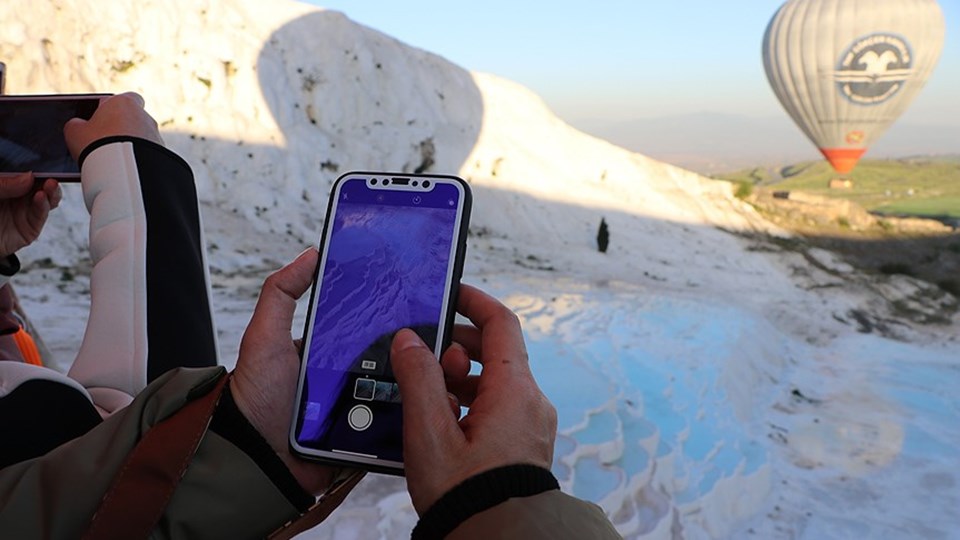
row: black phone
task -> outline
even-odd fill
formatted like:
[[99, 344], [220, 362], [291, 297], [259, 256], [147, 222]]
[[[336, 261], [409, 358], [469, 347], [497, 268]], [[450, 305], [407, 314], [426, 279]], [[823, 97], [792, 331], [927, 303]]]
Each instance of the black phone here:
[[399, 391], [391, 369], [389, 353], [394, 334], [405, 327], [414, 330], [439, 357], [451, 340], [459, 282], [462, 274], [472, 196], [468, 184], [458, 177], [443, 175], [357, 172], [343, 175], [333, 185], [319, 248], [319, 258], [302, 340], [299, 384], [289, 439], [292, 450], [302, 457], [402, 476], [402, 415]]
[[56, 95], [0, 95], [0, 175], [32, 171], [38, 179], [54, 178], [61, 181], [79, 181], [80, 175], [78, 164], [69, 153], [63, 133], [64, 124], [74, 117], [85, 119], [91, 118], [105, 94], [60, 94]]

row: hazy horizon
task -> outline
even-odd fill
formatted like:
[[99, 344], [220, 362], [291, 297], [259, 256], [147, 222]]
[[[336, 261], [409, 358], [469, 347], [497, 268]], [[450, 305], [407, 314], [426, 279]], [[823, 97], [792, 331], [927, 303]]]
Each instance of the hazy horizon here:
[[[701, 111], [692, 113], [611, 122], [602, 120], [586, 121], [577, 127], [585, 132], [632, 151], [704, 174], [727, 172], [754, 166], [777, 166], [824, 159], [819, 152], [786, 115], [755, 116]], [[940, 126], [899, 122], [868, 150], [863, 159], [893, 159], [923, 156], [945, 156], [960, 155], [960, 126]]]

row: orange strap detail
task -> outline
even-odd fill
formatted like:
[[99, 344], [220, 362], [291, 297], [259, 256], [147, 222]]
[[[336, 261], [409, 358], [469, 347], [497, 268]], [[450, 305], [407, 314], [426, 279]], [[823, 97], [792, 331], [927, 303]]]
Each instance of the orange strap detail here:
[[26, 363], [41, 366], [43, 365], [41, 357], [37, 347], [31, 336], [21, 327], [18, 331], [13, 334], [13, 337], [23, 358]]

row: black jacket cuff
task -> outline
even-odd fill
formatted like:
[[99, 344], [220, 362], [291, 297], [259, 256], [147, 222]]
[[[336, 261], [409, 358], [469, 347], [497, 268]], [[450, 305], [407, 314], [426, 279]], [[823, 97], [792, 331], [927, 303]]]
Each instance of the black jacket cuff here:
[[167, 155], [180, 166], [186, 169], [188, 174], [192, 175], [192, 171], [188, 163], [179, 155], [162, 145], [150, 140], [135, 136], [129, 135], [116, 135], [109, 136], [96, 140], [83, 149], [78, 156], [78, 164], [81, 169], [85, 160], [89, 154], [100, 147], [119, 142], [130, 142], [140, 146], [151, 147]]
[[228, 385], [224, 390], [210, 424], [210, 429], [233, 444], [250, 457], [296, 509], [301, 515], [315, 503], [315, 498], [304, 490], [283, 462], [259, 432], [249, 422], [238, 408], [233, 398]]
[[4, 276], [10, 277], [17, 273], [21, 268], [21, 264], [18, 258], [15, 254], [10, 254], [5, 257], [0, 257], [0, 273]]
[[449, 491], [428, 509], [423, 515], [413, 531], [412, 536], [414, 540], [443, 538], [461, 524], [472, 516], [495, 506], [511, 498], [518, 498], [532, 496], [548, 491], [559, 489], [559, 483], [549, 470], [538, 466], [523, 464], [516, 464], [493, 469], [471, 477]]

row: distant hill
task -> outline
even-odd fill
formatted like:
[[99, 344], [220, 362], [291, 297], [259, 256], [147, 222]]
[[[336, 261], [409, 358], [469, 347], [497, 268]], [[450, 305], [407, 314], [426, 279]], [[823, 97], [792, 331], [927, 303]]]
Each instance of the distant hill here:
[[[784, 164], [820, 159], [818, 152], [786, 115], [762, 117], [708, 112], [631, 120], [613, 124], [594, 122], [582, 126], [590, 133], [633, 151], [704, 174], [716, 174], [756, 165]], [[895, 123], [868, 152], [868, 158], [898, 158], [911, 155], [942, 155], [958, 152], [956, 141], [960, 141], [960, 126]]]
[[844, 198], [855, 202], [874, 213], [956, 220], [960, 218], [960, 154], [939, 156], [920, 156], [898, 159], [862, 161], [848, 177], [854, 182], [851, 189], [830, 189], [827, 183], [837, 175], [824, 161], [804, 162], [784, 167], [754, 167], [731, 173], [715, 175], [716, 178], [739, 183], [770, 186], [785, 190], [797, 190], [830, 197]]

